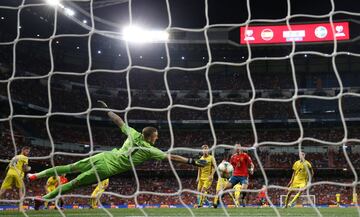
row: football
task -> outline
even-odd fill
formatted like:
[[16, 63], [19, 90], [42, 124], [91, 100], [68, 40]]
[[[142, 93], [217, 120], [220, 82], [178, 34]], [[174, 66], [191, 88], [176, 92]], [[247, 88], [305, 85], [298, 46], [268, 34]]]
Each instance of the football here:
[[225, 161], [223, 161], [223, 162], [219, 164], [218, 169], [219, 173], [222, 178], [230, 178], [232, 176], [234, 168], [233, 167], [229, 162]]

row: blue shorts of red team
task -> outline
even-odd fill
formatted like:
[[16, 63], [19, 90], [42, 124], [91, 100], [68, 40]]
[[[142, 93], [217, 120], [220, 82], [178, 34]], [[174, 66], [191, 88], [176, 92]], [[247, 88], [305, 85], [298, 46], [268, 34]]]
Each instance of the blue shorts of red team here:
[[231, 184], [232, 182], [232, 186], [234, 186], [239, 183], [242, 185], [243, 184], [248, 184], [248, 177], [246, 176], [232, 176], [229, 181]]

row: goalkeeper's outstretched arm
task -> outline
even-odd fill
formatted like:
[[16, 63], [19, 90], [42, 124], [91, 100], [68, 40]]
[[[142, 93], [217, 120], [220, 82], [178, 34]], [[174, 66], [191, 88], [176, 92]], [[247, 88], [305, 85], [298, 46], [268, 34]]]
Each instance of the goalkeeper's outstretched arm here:
[[206, 160], [199, 160], [201, 159], [196, 160], [192, 158], [187, 158], [177, 155], [167, 154], [166, 158], [172, 161], [176, 161], [177, 162], [189, 164], [200, 167], [204, 167], [206, 164], [207, 163]]
[[[125, 125], [125, 123], [122, 118], [113, 112], [112, 111], [108, 111], [110, 112], [107, 112], [107, 114], [112, 121], [120, 128], [124, 125]], [[99, 100], [98, 101], [102, 106], [104, 108], [108, 108], [107, 104], [103, 101]]]

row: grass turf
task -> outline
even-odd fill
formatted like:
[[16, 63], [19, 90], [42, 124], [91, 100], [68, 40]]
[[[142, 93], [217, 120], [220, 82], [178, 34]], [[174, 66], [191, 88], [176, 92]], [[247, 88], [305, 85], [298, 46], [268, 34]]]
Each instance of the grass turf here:
[[[272, 208], [264, 208], [260, 209], [254, 208], [234, 208], [226, 210], [230, 216], [277, 216], [275, 212]], [[150, 216], [192, 216], [188, 210], [183, 208], [148, 208], [143, 210]], [[320, 208], [319, 210], [323, 216], [336, 217], [336, 216], [347, 217], [360, 216], [358, 213], [356, 208]], [[109, 216], [103, 209], [74, 209], [72, 210], [65, 210], [63, 211], [66, 216], [77, 217], [75, 216], [84, 217], [88, 216], [97, 217], [102, 217]], [[314, 216], [318, 216], [314, 209], [310, 208], [293, 208], [289, 209], [278, 209], [280, 216], [304, 216], [309, 217]], [[203, 209], [191, 209], [195, 216], [218, 217], [226, 215], [223, 209], [201, 208]], [[106, 209], [114, 216], [132, 217], [139, 216], [144, 216], [142, 212], [138, 209]], [[32, 210], [25, 213], [30, 217], [59, 217], [62, 215], [56, 210], [48, 210], [34, 211]], [[15, 211], [0, 211], [0, 217], [24, 217], [22, 213]]]

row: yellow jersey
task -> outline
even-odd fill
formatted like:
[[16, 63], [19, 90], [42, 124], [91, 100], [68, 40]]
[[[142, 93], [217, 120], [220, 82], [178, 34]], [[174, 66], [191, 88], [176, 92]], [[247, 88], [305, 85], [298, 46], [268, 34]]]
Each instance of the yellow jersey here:
[[109, 179], [106, 179], [102, 181], [98, 184], [97, 188], [98, 187], [101, 189], [106, 188], [109, 184]]
[[352, 202], [354, 204], [358, 204], [358, 200], [357, 193], [353, 193]]
[[214, 169], [213, 165], [214, 159], [212, 155], [208, 155], [207, 157], [202, 156], [200, 159], [201, 160], [206, 160], [207, 162], [205, 166], [198, 169], [200, 169], [200, 179], [208, 179], [209, 177], [212, 173]]
[[24, 176], [24, 165], [27, 165], [28, 163], [28, 157], [24, 155], [20, 154], [21, 155], [16, 155], [16, 156], [12, 158], [8, 166], [8, 172], [6, 173], [13, 175], [19, 176], [21, 178], [25, 177]]
[[46, 184], [47, 187], [56, 187], [58, 185], [58, 181], [56, 177], [54, 176], [50, 177], [49, 177]]
[[293, 183], [307, 183], [307, 182], [309, 178], [307, 170], [311, 173], [312, 167], [311, 163], [310, 162], [306, 160], [303, 162], [302, 162], [299, 160], [295, 162], [292, 168], [293, 169], [295, 173]]
[[340, 202], [340, 199], [341, 195], [339, 193], [335, 195], [336, 197], [336, 202]]

